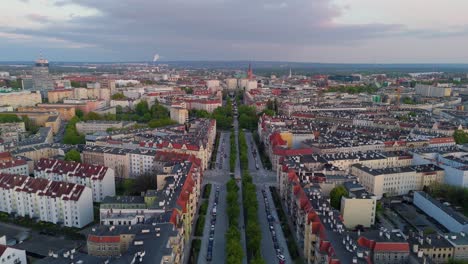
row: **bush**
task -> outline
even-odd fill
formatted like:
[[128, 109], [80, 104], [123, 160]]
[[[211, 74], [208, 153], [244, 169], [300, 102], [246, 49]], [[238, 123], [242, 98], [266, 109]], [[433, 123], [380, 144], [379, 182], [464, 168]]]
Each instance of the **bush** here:
[[205, 215], [199, 215], [198, 218], [195, 229], [195, 236], [203, 236], [203, 232], [205, 223]]
[[240, 212], [238, 201], [238, 194], [239, 188], [235, 180], [231, 178], [226, 185], [227, 187], [227, 211], [229, 222], [229, 226], [228, 230], [226, 234], [226, 263], [238, 264], [242, 263], [243, 255], [243, 249], [241, 243], [240, 233], [238, 229], [238, 220]]
[[211, 191], [211, 189], [212, 185], [210, 184], [206, 184], [204, 188], [203, 195], [202, 193], [202, 198], [207, 199], [209, 198]]

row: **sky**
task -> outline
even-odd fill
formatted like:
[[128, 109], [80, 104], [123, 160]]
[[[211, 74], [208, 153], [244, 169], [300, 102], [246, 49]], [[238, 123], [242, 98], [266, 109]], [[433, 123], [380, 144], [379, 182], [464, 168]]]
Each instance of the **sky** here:
[[158, 53], [162, 60], [226, 60], [283, 61], [337, 63], [468, 63], [468, 29], [468, 0], [236, 0], [15, 0], [5, 0], [0, 2], [0, 61], [31, 61], [42, 55], [52, 61], [149, 61]]

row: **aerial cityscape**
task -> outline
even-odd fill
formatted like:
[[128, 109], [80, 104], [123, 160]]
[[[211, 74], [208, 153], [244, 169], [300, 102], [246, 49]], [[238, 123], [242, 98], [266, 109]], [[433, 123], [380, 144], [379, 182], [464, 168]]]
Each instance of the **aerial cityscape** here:
[[[0, 4], [5, 13], [0, 19], [0, 262], [10, 264], [205, 264], [468, 264], [468, 58], [465, 54], [468, 3], [453, 1], [451, 7], [427, 0], [425, 18], [417, 18], [417, 5], [400, 0], [382, 2], [380, 7], [370, 0], [251, 1], [180, 0], [174, 1], [58, 1], [13, 0]], [[392, 18], [385, 12], [395, 12], [397, 7], [401, 13]]]

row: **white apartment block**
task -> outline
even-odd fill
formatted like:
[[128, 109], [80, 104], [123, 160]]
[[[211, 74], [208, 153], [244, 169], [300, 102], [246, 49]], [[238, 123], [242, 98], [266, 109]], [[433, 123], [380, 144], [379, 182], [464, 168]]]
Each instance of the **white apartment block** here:
[[434, 182], [441, 183], [444, 181], [444, 170], [441, 168], [432, 164], [415, 166], [389, 168], [383, 169], [373, 169], [359, 164], [351, 166], [351, 174], [356, 176], [359, 178], [359, 182], [365, 187], [367, 191], [374, 194], [378, 199], [382, 198], [384, 194], [390, 196], [406, 195], [410, 191], [418, 191], [422, 190], [424, 186], [427, 186]]
[[6, 236], [4, 236], [0, 238], [0, 263], [5, 264], [18, 264], [27, 263], [26, 252], [25, 250], [18, 249], [10, 247], [6, 245]]
[[51, 222], [55, 224], [62, 223], [64, 226], [81, 228], [93, 221], [93, 205], [91, 189], [85, 186], [71, 183], [52, 181], [45, 179], [39, 179], [21, 175], [7, 174], [0, 174], [0, 210], [9, 214], [14, 213], [22, 217], [27, 216], [41, 220], [39, 221]]
[[22, 159], [14, 159], [16, 160], [4, 161], [0, 162], [0, 173], [19, 174], [24, 175], [28, 175], [29, 173], [29, 167], [27, 161]]
[[115, 174], [113, 170], [107, 167], [96, 165], [83, 164], [75, 162], [50, 159], [41, 159], [36, 164], [34, 168], [34, 174], [36, 178], [42, 178], [50, 180], [59, 181], [70, 183], [80, 184], [91, 188], [93, 201], [98, 202], [102, 201], [106, 196], [115, 196]]
[[130, 177], [135, 178], [141, 175], [149, 174], [154, 172], [154, 164], [155, 156], [157, 151], [153, 149], [136, 149], [130, 152]]

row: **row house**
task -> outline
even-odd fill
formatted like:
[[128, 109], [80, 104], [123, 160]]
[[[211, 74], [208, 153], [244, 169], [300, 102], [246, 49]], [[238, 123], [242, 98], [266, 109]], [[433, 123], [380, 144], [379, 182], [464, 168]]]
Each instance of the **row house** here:
[[66, 161], [50, 159], [42, 159], [36, 163], [34, 169], [34, 174], [36, 178], [42, 178], [50, 180], [79, 184], [89, 187], [92, 191], [93, 201], [98, 202], [102, 201], [106, 196], [115, 196], [115, 178], [114, 171], [107, 167], [96, 165], [92, 165], [70, 161]]
[[130, 174], [130, 157], [129, 152], [132, 150], [128, 149], [111, 147], [105, 147], [86, 145], [81, 154], [83, 162], [89, 164], [99, 165], [107, 167], [112, 169], [115, 173], [115, 177], [120, 178], [129, 178]]
[[12, 159], [14, 160], [0, 162], [0, 173], [16, 174], [25, 175], [29, 175], [29, 168], [28, 163], [26, 160], [22, 159]]
[[68, 227], [76, 227], [81, 228], [93, 221], [93, 202], [91, 189], [83, 185], [43, 179], [34, 178], [26, 176], [10, 174], [0, 174], [0, 211], [24, 217], [27, 216], [46, 222], [51, 222], [55, 224], [62, 224]]
[[314, 264], [331, 263], [337, 264], [354, 263], [358, 264], [381, 263], [389, 264], [408, 263], [409, 252], [409, 243], [405, 241], [401, 233], [387, 230], [382, 228], [374, 230], [360, 231], [352, 231], [346, 229], [341, 216], [339, 212], [331, 207], [328, 198], [323, 196], [319, 188], [304, 184], [293, 170], [289, 170], [285, 175], [283, 190], [280, 194], [289, 218], [293, 219], [294, 235], [305, 258], [306, 263]]

